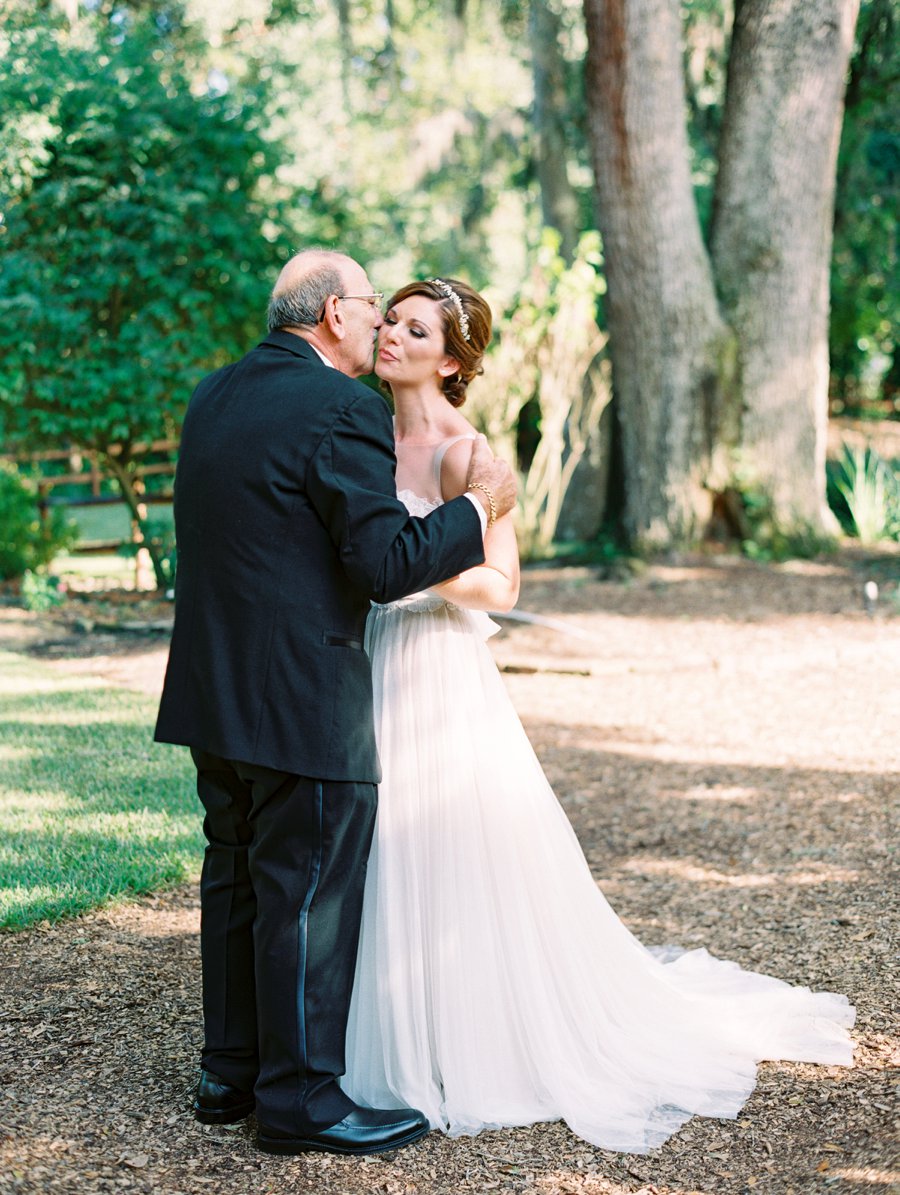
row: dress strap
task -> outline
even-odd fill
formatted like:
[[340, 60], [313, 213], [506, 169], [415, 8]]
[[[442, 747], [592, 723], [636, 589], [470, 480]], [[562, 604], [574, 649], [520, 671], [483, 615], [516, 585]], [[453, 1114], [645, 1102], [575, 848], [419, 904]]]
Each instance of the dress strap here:
[[438, 493], [441, 494], [441, 471], [444, 458], [446, 453], [450, 447], [463, 440], [474, 440], [478, 437], [473, 433], [466, 433], [449, 438], [437, 446], [433, 459], [434, 478]]

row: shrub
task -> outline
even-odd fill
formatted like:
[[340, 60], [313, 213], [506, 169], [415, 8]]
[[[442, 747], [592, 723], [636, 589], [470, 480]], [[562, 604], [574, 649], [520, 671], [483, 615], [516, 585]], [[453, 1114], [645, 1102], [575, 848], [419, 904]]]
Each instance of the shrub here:
[[872, 545], [882, 540], [900, 539], [900, 484], [894, 472], [873, 448], [851, 447], [845, 443], [839, 473], [835, 483], [847, 506], [855, 532], [863, 545]]
[[44, 612], [63, 603], [65, 599], [65, 589], [59, 578], [35, 573], [28, 569], [22, 577], [21, 588], [22, 599], [25, 608], [31, 611]]
[[77, 528], [60, 510], [54, 509], [48, 519], [42, 521], [37, 508], [35, 495], [13, 465], [0, 462], [0, 580], [19, 579], [29, 570], [33, 571], [45, 565], [60, 551], [72, 545], [77, 538]]

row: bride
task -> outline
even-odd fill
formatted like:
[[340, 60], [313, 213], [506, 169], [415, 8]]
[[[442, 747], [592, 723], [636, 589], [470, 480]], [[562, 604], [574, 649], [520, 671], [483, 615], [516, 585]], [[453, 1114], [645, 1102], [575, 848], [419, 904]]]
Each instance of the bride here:
[[[424, 1110], [432, 1126], [453, 1135], [563, 1118], [578, 1135], [603, 1148], [640, 1153], [658, 1145], [694, 1114], [734, 1118], [754, 1086], [757, 1062], [768, 1058], [850, 1065], [853, 1010], [842, 995], [810, 992], [716, 959], [703, 950], [655, 956], [629, 933], [598, 890], [576, 838], [525, 735], [485, 641], [494, 627], [484, 610], [510, 610], [519, 595], [518, 557], [510, 515], [486, 530], [485, 563], [429, 591], [371, 609], [366, 642], [374, 673], [376, 726], [383, 772], [375, 837], [368, 870], [359, 956], [348, 1030], [346, 1092], [360, 1103], [384, 1107], [398, 1101]], [[392, 297], [379, 338], [376, 371], [394, 396], [398, 496], [419, 516], [462, 492], [474, 430], [459, 410], [491, 336], [491, 311], [482, 297], [461, 281], [435, 279], [405, 286]]]

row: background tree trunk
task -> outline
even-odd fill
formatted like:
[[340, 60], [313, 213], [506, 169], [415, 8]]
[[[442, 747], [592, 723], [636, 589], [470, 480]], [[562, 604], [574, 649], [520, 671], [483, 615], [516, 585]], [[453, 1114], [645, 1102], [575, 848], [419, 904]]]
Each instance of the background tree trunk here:
[[104, 462], [108, 470], [117, 480], [122, 496], [131, 516], [133, 526], [138, 530], [138, 543], [148, 552], [157, 586], [161, 590], [171, 583], [172, 578], [167, 574], [163, 557], [151, 536], [147, 534], [146, 519], [146, 510], [142, 508], [131, 469], [131, 459], [127, 452], [118, 453], [101, 450]]
[[545, 0], [531, 0], [529, 12], [529, 34], [534, 90], [533, 123], [536, 157], [536, 170], [540, 189], [543, 224], [559, 231], [561, 242], [561, 253], [567, 264], [572, 262], [580, 233], [578, 200], [568, 177], [565, 115], [569, 106], [566, 85], [566, 64], [559, 45], [561, 21]]
[[602, 233], [608, 286], [607, 309], [615, 393], [622, 430], [626, 478], [625, 526], [631, 540], [648, 547], [665, 547], [697, 536], [708, 519], [711, 503], [705, 489], [725, 467], [715, 448], [728, 438], [723, 425], [731, 404], [734, 353], [730, 334], [719, 313], [709, 259], [703, 245], [690, 174], [677, 0], [583, 0], [588, 38], [587, 79], [589, 134], [594, 162], [599, 227]]
[[723, 312], [738, 336], [742, 398], [741, 457], [747, 479], [771, 497], [774, 519], [785, 530], [810, 530], [821, 535], [835, 526], [825, 500], [825, 459], [827, 412], [829, 279], [836, 164], [843, 109], [842, 98], [860, 0], [739, 0], [736, 4], [712, 227], [712, 254]]

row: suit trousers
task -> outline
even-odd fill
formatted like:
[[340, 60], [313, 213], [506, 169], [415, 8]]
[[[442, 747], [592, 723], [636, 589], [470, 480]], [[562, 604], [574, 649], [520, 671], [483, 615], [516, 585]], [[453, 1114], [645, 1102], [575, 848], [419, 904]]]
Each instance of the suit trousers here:
[[236, 1087], [255, 1092], [258, 1120], [268, 1130], [288, 1137], [316, 1131], [341, 1120], [354, 1106], [336, 1083], [344, 1071], [346, 1027], [356, 963], [366, 867], [374, 826], [377, 798], [375, 784], [319, 780], [220, 757], [192, 747], [207, 842], [201, 879], [201, 944], [204, 1026], [202, 1065]]

